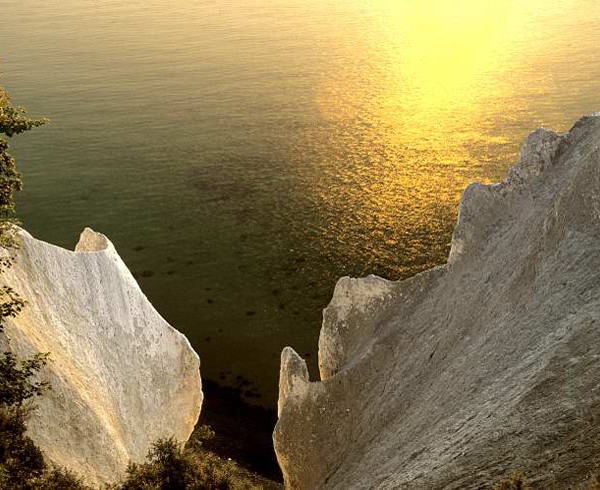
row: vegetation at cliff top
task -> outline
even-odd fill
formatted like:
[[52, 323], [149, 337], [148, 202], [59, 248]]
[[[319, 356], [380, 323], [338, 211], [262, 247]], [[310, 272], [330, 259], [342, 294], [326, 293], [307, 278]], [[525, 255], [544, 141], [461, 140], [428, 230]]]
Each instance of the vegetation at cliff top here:
[[[13, 107], [5, 90], [0, 86], [0, 246], [5, 252], [0, 257], [0, 274], [12, 265], [12, 259], [10, 251], [18, 247], [15, 226], [19, 222], [16, 218], [16, 210], [15, 193], [22, 189], [22, 180], [15, 160], [9, 152], [9, 146], [7, 140], [2, 135], [11, 137], [47, 123], [47, 119], [31, 119], [27, 117], [26, 112], [23, 108]], [[14, 317], [20, 313], [25, 303], [18, 293], [7, 285], [3, 285], [0, 289], [0, 333], [4, 330], [6, 318]], [[11, 367], [9, 362], [5, 367]]]
[[[48, 360], [48, 354], [38, 353], [27, 359], [20, 359], [8, 350], [0, 358], [0, 488], [19, 490], [39, 489], [44, 490], [74, 489], [81, 488], [79, 480], [68, 471], [49, 467], [45, 462], [41, 452], [26, 434], [26, 419], [33, 407], [31, 401], [48, 389], [48, 384], [36, 377]], [[9, 152], [9, 146], [5, 137], [0, 137], [0, 243], [3, 253], [0, 257], [0, 275], [13, 264], [11, 253], [18, 245], [15, 226], [18, 222], [16, 215], [15, 193], [22, 189], [21, 175], [18, 171], [16, 162]], [[47, 119], [30, 119], [23, 108], [13, 107], [5, 90], [0, 85], [0, 134], [11, 137], [47, 123]], [[17, 316], [22, 310], [26, 303], [15, 290], [7, 285], [0, 287], [0, 333], [4, 331], [6, 320]]]
[[[27, 435], [25, 421], [32, 408], [31, 401], [49, 388], [47, 383], [36, 378], [39, 372], [48, 360], [48, 354], [38, 353], [27, 359], [18, 359], [13, 353], [6, 351], [0, 358], [0, 489], [30, 489], [53, 490], [78, 488], [79, 482], [75, 476], [64, 470], [51, 468], [45, 463], [41, 452]], [[16, 207], [14, 194], [22, 189], [21, 176], [17, 169], [16, 161], [9, 152], [9, 146], [5, 137], [0, 137], [0, 243], [3, 253], [0, 257], [0, 275], [13, 264], [11, 253], [18, 245], [15, 226], [18, 222], [15, 216]], [[47, 119], [30, 119], [23, 108], [13, 107], [4, 89], [0, 86], [0, 133], [9, 137], [22, 133], [46, 123]], [[25, 302], [16, 291], [5, 284], [0, 289], [0, 333], [4, 331], [6, 319], [17, 316], [25, 306]]]

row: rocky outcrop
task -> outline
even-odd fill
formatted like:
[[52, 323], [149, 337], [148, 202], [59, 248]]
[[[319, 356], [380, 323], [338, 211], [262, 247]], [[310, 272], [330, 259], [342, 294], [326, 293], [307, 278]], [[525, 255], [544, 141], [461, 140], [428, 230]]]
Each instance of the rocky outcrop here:
[[37, 240], [24, 231], [20, 232], [21, 245], [12, 268], [3, 275], [3, 280], [19, 292], [28, 303], [22, 313], [8, 323], [6, 330], [10, 349], [22, 357], [37, 352], [49, 352], [52, 360], [41, 376], [51, 382], [52, 389], [37, 401], [38, 408], [28, 422], [29, 434], [51, 462], [68, 467], [95, 484], [113, 481], [122, 475], [129, 461], [143, 461], [152, 442], [159, 438], [173, 436], [182, 441], [187, 440], [198, 418], [202, 401], [199, 359], [184, 336], [171, 327], [152, 307], [112, 245], [105, 236], [86, 228], [73, 252]]
[[600, 460], [600, 116], [594, 115], [581, 119], [567, 135], [539, 129], [527, 138], [519, 160], [502, 183], [493, 185], [472, 184], [464, 191], [448, 263], [398, 283], [371, 276], [365, 279], [341, 278], [325, 312], [319, 344], [320, 382], [309, 382], [305, 362], [289, 347], [282, 354], [278, 423], [274, 435], [275, 448], [289, 489], [435, 488], [464, 489], [485, 487], [513, 469], [521, 469], [536, 488], [565, 488], [567, 484], [581, 481]]

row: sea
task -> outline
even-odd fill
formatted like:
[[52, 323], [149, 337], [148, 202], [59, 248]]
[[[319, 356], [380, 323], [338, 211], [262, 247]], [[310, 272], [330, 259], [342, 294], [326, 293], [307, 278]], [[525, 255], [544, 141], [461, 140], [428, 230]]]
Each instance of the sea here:
[[0, 72], [15, 105], [25, 106], [33, 116], [49, 116], [51, 124], [10, 140], [26, 184], [19, 198], [19, 214], [27, 230], [38, 238], [72, 249], [85, 226], [108, 235], [156, 309], [190, 340], [202, 359], [201, 376], [213, 386], [227, 389], [243, 402], [272, 410], [276, 407], [280, 352], [288, 344], [307, 360], [312, 380], [318, 380], [317, 347], [322, 315], [339, 277], [375, 274], [397, 281], [446, 261], [461, 193], [470, 182], [499, 182], [517, 158], [523, 138], [539, 126], [564, 132], [582, 115], [600, 110], [600, 2], [593, 0], [157, 0], [0, 0]]

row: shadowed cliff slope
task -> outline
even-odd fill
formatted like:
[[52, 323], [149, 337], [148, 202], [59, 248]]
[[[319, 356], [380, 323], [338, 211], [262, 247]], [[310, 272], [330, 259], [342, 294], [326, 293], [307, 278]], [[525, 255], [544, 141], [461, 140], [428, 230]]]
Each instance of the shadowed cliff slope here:
[[560, 135], [541, 129], [528, 136], [519, 160], [502, 183], [494, 185], [473, 184], [464, 191], [448, 263], [399, 283], [374, 277], [340, 280], [325, 314], [319, 344], [320, 382], [309, 382], [305, 362], [289, 347], [282, 354], [278, 423], [274, 434], [275, 448], [288, 487], [300, 489], [333, 488], [480, 488], [514, 468], [521, 468], [538, 488], [581, 481], [600, 457], [600, 119], [596, 115], [582, 118], [568, 134]]

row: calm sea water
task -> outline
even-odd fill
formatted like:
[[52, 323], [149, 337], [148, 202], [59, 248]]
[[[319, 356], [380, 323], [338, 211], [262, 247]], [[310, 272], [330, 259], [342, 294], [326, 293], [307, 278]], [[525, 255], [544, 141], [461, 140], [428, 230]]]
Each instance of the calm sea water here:
[[14, 140], [13, 150], [21, 161], [27, 189], [20, 196], [20, 212], [29, 231], [45, 240], [72, 248], [82, 227], [89, 226], [109, 236], [157, 309], [190, 339], [202, 358], [202, 376], [241, 389], [246, 399], [272, 406], [276, 399], [280, 350], [290, 344], [308, 358], [314, 377], [321, 313], [339, 276], [376, 273], [396, 280], [445, 261], [461, 190], [470, 182], [501, 180], [526, 134], [540, 125], [564, 131], [582, 114], [600, 110], [600, 2], [593, 0], [497, 0], [489, 3], [476, 0], [211, 0], [0, 0], [0, 53], [4, 82], [16, 103], [27, 106], [32, 113], [51, 116], [52, 125]]

